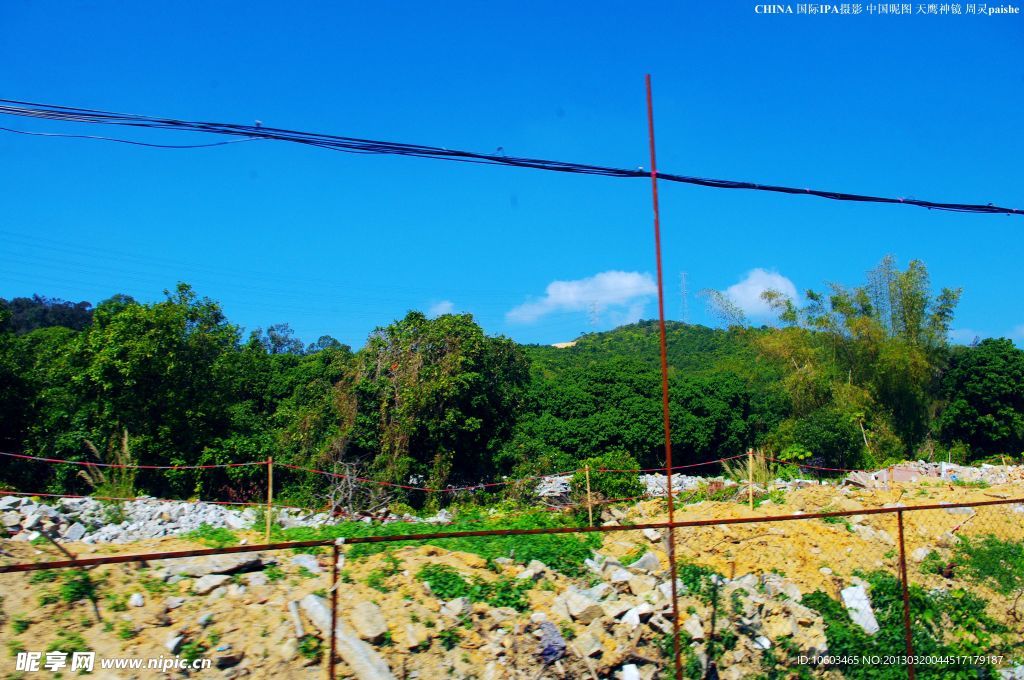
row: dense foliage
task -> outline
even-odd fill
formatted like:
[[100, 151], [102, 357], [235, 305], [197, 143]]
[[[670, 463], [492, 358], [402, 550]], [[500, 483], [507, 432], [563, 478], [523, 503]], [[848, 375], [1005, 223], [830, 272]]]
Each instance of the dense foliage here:
[[[503, 337], [488, 337], [470, 315], [445, 315], [432, 319], [416, 311], [375, 331], [358, 352], [325, 335], [307, 346], [283, 323], [244, 334], [226, 319], [219, 305], [181, 284], [161, 301], [145, 305], [120, 295], [95, 305], [24, 297], [0, 304], [0, 450], [73, 460], [121, 456], [145, 465], [216, 464], [274, 459], [279, 498], [301, 502], [324, 501], [327, 479], [292, 470], [288, 465], [328, 469], [395, 483], [444, 488], [583, 467], [656, 467], [664, 464], [657, 323], [643, 322], [581, 337], [572, 347], [521, 346]], [[902, 272], [887, 257], [860, 287], [805, 292], [800, 303], [769, 290], [764, 297], [778, 313], [778, 325], [757, 328], [739, 323], [723, 330], [677, 323], [668, 324], [672, 441], [676, 464], [700, 464], [757, 447], [798, 464], [866, 468], [909, 457], [968, 460], [998, 454], [1016, 458], [1024, 447], [1024, 353], [1008, 340], [986, 340], [973, 347], [951, 347], [946, 339], [960, 291], [944, 289], [933, 295], [924, 264], [914, 261]], [[248, 500], [262, 494], [264, 470], [254, 466], [195, 471], [140, 471], [130, 484], [150, 494]], [[75, 470], [14, 460], [0, 466], [0, 484], [25, 490], [86, 492], [108, 481], [75, 475]], [[350, 504], [372, 509], [390, 503], [437, 506], [457, 495], [335, 488]], [[591, 482], [609, 497], [634, 491], [629, 480], [596, 475]], [[717, 472], [710, 463], [696, 472]]]

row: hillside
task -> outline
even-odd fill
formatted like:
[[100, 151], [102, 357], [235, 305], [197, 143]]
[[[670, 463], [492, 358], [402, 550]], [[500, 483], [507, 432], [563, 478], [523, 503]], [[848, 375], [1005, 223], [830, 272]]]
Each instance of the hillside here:
[[[594, 535], [461, 538], [402, 544], [345, 546], [339, 569], [339, 674], [364, 680], [399, 678], [671, 678], [671, 627], [665, 532], [647, 529]], [[846, 511], [846, 517], [678, 529], [683, 677], [702, 678], [713, 661], [721, 678], [903, 678], [903, 663], [872, 666], [839, 661], [813, 666], [799, 657], [829, 654], [834, 659], [903, 654], [904, 646], [895, 515], [868, 513], [890, 506], [979, 501], [1020, 496], [1020, 485], [962, 486], [928, 482], [898, 484], [889, 490], [780, 486], [752, 511], [740, 500], [692, 500], [679, 509], [677, 519], [687, 521]], [[94, 651], [100, 659], [178, 656], [190, 660], [209, 659], [223, 678], [322, 677], [329, 634], [330, 557], [325, 551], [281, 550], [1, 576], [0, 623], [10, 653], [27, 650]], [[907, 555], [916, 653], [924, 657], [970, 656], [965, 663], [921, 663], [919, 678], [992, 677], [996, 669], [1020, 668], [1020, 591], [1024, 578], [1019, 504], [906, 512]], [[261, 542], [259, 531], [204, 527], [189, 534], [118, 545], [63, 542], [64, 548], [81, 557]], [[275, 528], [275, 541], [434, 531], [434, 525], [341, 523], [316, 527]], [[527, 513], [474, 513], [468, 510], [451, 519], [450, 530], [500, 526], [554, 526], [567, 519]], [[606, 507], [600, 520], [610, 527], [665, 521], [664, 501]], [[51, 543], [25, 540], [27, 531], [3, 543], [3, 563], [64, 558]], [[40, 512], [38, 500], [4, 505], [20, 517]], [[848, 602], [851, 593], [864, 596], [859, 615]]]

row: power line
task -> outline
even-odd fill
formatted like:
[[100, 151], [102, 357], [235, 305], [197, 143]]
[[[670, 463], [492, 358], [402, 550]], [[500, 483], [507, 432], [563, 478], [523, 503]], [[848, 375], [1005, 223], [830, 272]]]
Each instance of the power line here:
[[84, 135], [18, 130], [4, 127], [0, 127], [0, 131], [24, 135], [46, 137], [88, 139], [121, 143], [152, 148], [175, 149], [190, 149], [215, 147], [261, 140], [256, 138], [234, 140], [204, 144], [186, 145], [173, 145], [150, 143], [134, 140], [92, 135]]
[[[297, 143], [346, 153], [405, 156], [462, 162], [528, 168], [575, 174], [595, 175], [619, 178], [650, 178], [650, 173], [642, 168], [631, 169], [540, 159], [481, 153], [430, 146], [358, 138], [253, 125], [189, 121], [136, 114], [130, 114], [5, 99], [0, 99], [0, 114], [59, 121], [123, 126], [140, 128], [200, 132], [243, 137], [247, 140], [265, 139]], [[991, 214], [1024, 215], [1024, 210], [993, 205], [930, 201], [913, 198], [895, 198], [843, 192], [690, 176], [660, 172], [657, 178], [666, 181], [714, 188], [750, 190], [795, 195], [807, 195], [839, 201], [909, 205], [944, 211]], [[156, 146], [130, 140], [104, 138], [110, 141]]]

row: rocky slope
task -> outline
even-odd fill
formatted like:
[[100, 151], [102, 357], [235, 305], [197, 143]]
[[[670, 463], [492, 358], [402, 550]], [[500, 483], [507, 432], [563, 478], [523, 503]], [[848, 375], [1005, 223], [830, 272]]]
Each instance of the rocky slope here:
[[[447, 549], [442, 544], [406, 545], [376, 552], [345, 546], [339, 572], [337, 645], [339, 676], [374, 680], [390, 678], [612, 678], [652, 680], [667, 673], [672, 624], [665, 533], [652, 530], [623, 530], [605, 534], [601, 547], [574, 573], [562, 573], [540, 562], [516, 560], [512, 542], [508, 556], [491, 559]], [[9, 652], [90, 649], [102, 657], [180, 655], [213, 659], [216, 677], [289, 678], [324, 677], [329, 633], [330, 553], [309, 554], [283, 551], [100, 566], [94, 569], [0, 575], [0, 632]], [[806, 604], [809, 592], [822, 591], [846, 608], [850, 621], [867, 635], [877, 635], [872, 587], [861, 575], [874, 570], [898, 574], [895, 515], [863, 514], [839, 521], [806, 520], [693, 527], [677, 530], [682, 660], [688, 677], [697, 677], [713, 660], [722, 678], [786, 677], [796, 669], [795, 658], [829, 652], [829, 631], [822, 613]], [[891, 490], [806, 487], [752, 510], [737, 502], [700, 502], [679, 509], [678, 519], [700, 520], [1017, 497], [1024, 494], [1020, 486], [972, 487], [925, 483], [896, 485]], [[952, 587], [946, 575], [921, 570], [924, 560], [948, 556], [962, 536], [989, 535], [1024, 541], [1024, 506], [1009, 504], [976, 510], [957, 508], [904, 514], [911, 582], [935, 592]], [[201, 547], [176, 537], [159, 537], [124, 545], [64, 541], [64, 547], [79, 556]], [[663, 500], [604, 510], [602, 523], [621, 527], [665, 519]], [[4, 563], [62, 558], [54, 545], [9, 539], [0, 546]], [[991, 613], [1020, 634], [1024, 629], [1012, 616], [1012, 598], [979, 584]], [[155, 677], [153, 672], [97, 671], [97, 678]], [[840, 670], [806, 667], [803, 672], [822, 677], [841, 677]], [[261, 535], [239, 529], [238, 538], [256, 543]], [[6, 657], [2, 669], [13, 672], [13, 658]], [[182, 522], [157, 516], [143, 522]], [[6, 510], [23, 516], [21, 503]]]

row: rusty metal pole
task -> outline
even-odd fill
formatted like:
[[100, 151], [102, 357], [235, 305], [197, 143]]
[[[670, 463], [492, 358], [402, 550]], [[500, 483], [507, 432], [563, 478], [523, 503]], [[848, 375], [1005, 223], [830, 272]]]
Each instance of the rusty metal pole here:
[[332, 558], [331, 573], [332, 577], [331, 594], [331, 622], [330, 627], [329, 668], [328, 680], [335, 680], [336, 631], [337, 621], [337, 611], [338, 565], [340, 554], [338, 543], [332, 544]]
[[904, 534], [903, 509], [898, 509], [897, 514], [899, 547], [903, 605], [903, 612], [906, 652], [907, 656], [907, 673], [910, 680], [915, 680], [915, 668], [912, 661], [913, 653], [912, 631], [907, 574]]
[[586, 490], [587, 496], [587, 504], [589, 520], [589, 526], [594, 527], [593, 516], [592, 498], [591, 491], [590, 476], [589, 463], [585, 467]]
[[753, 510], [754, 506], [753, 487], [753, 448], [748, 449], [747, 459], [748, 463], [748, 499], [749, 509]]
[[267, 490], [265, 530], [265, 542], [270, 544], [270, 538], [272, 518], [273, 484], [273, 457], [268, 457], [266, 462], [267, 468]]
[[[669, 524], [674, 523], [674, 503], [672, 483], [673, 472], [670, 423], [669, 393], [666, 330], [664, 306], [664, 295], [657, 174], [651, 77], [648, 73], [645, 78], [651, 167], [652, 194], [658, 297], [662, 394], [667, 501]], [[673, 635], [673, 649], [676, 680], [683, 680], [679, 643], [679, 631], [680, 625], [678, 607], [676, 550], [675, 552], [675, 527], [669, 527], [667, 542], [671, 584]]]

